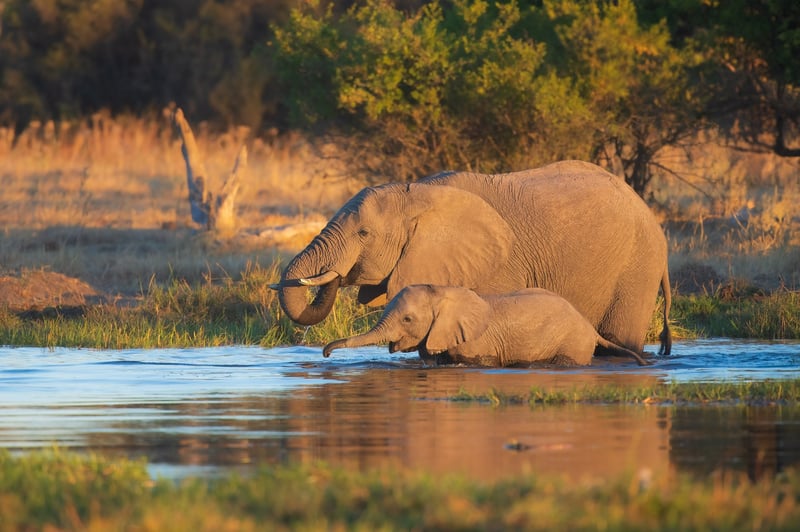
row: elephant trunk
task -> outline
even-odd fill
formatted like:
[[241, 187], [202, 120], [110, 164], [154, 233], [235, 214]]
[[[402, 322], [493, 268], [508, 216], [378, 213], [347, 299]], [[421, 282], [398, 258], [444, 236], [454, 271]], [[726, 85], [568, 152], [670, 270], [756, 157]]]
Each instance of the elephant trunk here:
[[330, 312], [335, 301], [338, 289], [341, 283], [341, 278], [337, 276], [334, 280], [320, 287], [312, 302], [308, 302], [308, 294], [309, 288], [305, 286], [289, 286], [283, 285], [278, 288], [279, 299], [281, 306], [291, 320], [299, 324], [307, 326], [317, 324], [326, 318]]
[[[283, 274], [280, 282], [273, 287], [278, 291], [279, 301], [284, 311], [294, 322], [305, 326], [317, 324], [326, 318], [330, 312], [336, 299], [337, 292], [343, 280], [336, 272], [329, 270], [319, 274], [308, 274], [312, 269], [305, 266], [305, 254], [300, 254], [291, 261]], [[309, 301], [309, 287], [318, 287], [318, 291], [312, 301]]]
[[336, 340], [326, 345], [323, 349], [323, 356], [328, 358], [333, 350], [344, 348], [354, 348], [385, 343], [387, 340], [386, 336], [380, 323], [369, 331], [363, 334], [347, 338]]

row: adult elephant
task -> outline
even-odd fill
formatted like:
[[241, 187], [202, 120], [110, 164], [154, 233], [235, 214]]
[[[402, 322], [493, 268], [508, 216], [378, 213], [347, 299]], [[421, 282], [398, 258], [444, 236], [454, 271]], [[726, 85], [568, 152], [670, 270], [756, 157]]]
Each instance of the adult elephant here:
[[[578, 161], [565, 161], [526, 171], [494, 175], [460, 172], [440, 173], [410, 184], [390, 184], [366, 188], [348, 201], [304, 250], [289, 262], [276, 286], [282, 308], [293, 321], [305, 325], [317, 324], [329, 314], [340, 286], [359, 285], [358, 302], [366, 304], [382, 304], [410, 284], [425, 284], [467, 287], [481, 294], [502, 294], [528, 287], [541, 287], [561, 295], [576, 307], [604, 338], [641, 353], [660, 285], [664, 296], [664, 325], [661, 335], [661, 354], [670, 353], [671, 339], [668, 323], [670, 292], [667, 265], [667, 244], [661, 227], [643, 200], [622, 180], [595, 165]], [[319, 287], [312, 302], [308, 296], [308, 287]]]

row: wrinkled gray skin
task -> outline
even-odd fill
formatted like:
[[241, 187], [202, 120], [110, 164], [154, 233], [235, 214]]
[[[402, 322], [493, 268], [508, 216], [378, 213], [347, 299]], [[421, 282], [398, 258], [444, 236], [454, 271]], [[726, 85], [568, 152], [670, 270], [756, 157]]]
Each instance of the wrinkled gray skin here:
[[414, 285], [405, 288], [388, 304], [381, 318], [374, 328], [365, 334], [335, 341], [324, 347], [323, 354], [327, 358], [334, 349], [389, 343], [390, 352], [418, 351], [423, 360], [486, 366], [526, 365], [535, 362], [549, 362], [584, 365], [590, 364], [595, 349], [598, 345], [618, 355], [631, 357], [641, 365], [648, 365], [637, 353], [603, 339], [586, 319], [565, 299], [547, 290], [534, 288], [525, 289], [509, 294], [481, 297], [471, 290], [457, 287], [437, 287], [429, 285]]
[[[366, 188], [346, 203], [309, 245], [290, 261], [276, 286], [283, 309], [293, 321], [306, 325], [316, 324], [329, 314], [340, 286], [360, 285], [358, 300], [365, 304], [382, 304], [410, 284], [427, 284], [468, 287], [483, 295], [508, 293], [527, 287], [542, 287], [566, 298], [603, 337], [641, 353], [660, 286], [664, 295], [665, 324], [661, 336], [661, 354], [670, 353], [671, 337], [667, 323], [670, 301], [666, 241], [662, 229], [648, 207], [624, 181], [595, 165], [578, 161], [566, 161], [531, 170], [507, 174], [441, 173], [410, 184], [391, 184]], [[314, 300], [309, 303], [308, 288], [319, 287]]]

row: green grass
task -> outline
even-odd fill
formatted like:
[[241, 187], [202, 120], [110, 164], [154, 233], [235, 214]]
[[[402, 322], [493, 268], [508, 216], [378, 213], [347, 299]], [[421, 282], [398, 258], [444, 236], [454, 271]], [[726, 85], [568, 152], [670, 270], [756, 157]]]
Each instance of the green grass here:
[[768, 295], [753, 294], [747, 297], [732, 298], [721, 295], [704, 295], [677, 297], [674, 301], [672, 319], [686, 329], [693, 331], [697, 336], [772, 339], [800, 339], [800, 292], [786, 291], [778, 291]]
[[59, 346], [116, 349], [130, 348], [201, 347], [224, 345], [261, 345], [267, 347], [298, 344], [323, 344], [333, 339], [365, 332], [376, 320], [380, 313], [357, 304], [354, 290], [342, 290], [329, 317], [317, 326], [305, 328], [294, 324], [282, 313], [275, 293], [267, 286], [278, 279], [278, 264], [266, 268], [249, 265], [239, 278], [206, 279], [202, 282], [190, 284], [182, 280], [174, 280], [165, 286], [152, 283], [144, 292], [140, 302], [133, 306], [102, 305], [78, 309], [54, 309], [21, 315], [0, 309], [0, 345], [21, 345], [51, 347]]
[[[276, 263], [268, 267], [248, 265], [238, 277], [209, 278], [191, 284], [178, 278], [164, 285], [151, 282], [136, 305], [106, 305], [75, 309], [53, 309], [19, 315], [0, 308], [0, 345], [59, 346], [119, 349], [124, 348], [197, 347], [240, 344], [268, 347], [299, 344], [321, 345], [335, 339], [367, 331], [376, 321], [381, 312], [357, 304], [354, 289], [341, 290], [331, 315], [321, 323], [312, 327], [301, 327], [291, 322], [281, 311], [276, 295], [267, 285], [278, 280], [280, 264]], [[674, 336], [678, 339], [711, 336], [765, 339], [800, 339], [800, 293], [781, 290], [773, 294], [733, 298], [719, 294], [699, 296], [675, 296], [671, 318]], [[661, 319], [655, 314], [647, 341], [657, 342]]]
[[56, 450], [13, 457], [6, 451], [0, 451], [0, 530], [264, 530], [502, 530], [507, 529], [566, 530], [710, 530], [798, 529], [800, 522], [800, 474], [793, 470], [755, 484], [736, 474], [721, 474], [699, 479], [678, 475], [650, 478], [634, 473], [603, 480], [569, 481], [563, 478], [523, 475], [489, 483], [451, 476], [392, 470], [346, 471], [322, 464], [261, 467], [252, 476], [186, 480], [180, 483], [148, 479], [145, 462], [75, 455]]
[[776, 404], [795, 403], [800, 401], [800, 379], [793, 380], [771, 380], [752, 382], [733, 382], [661, 383], [650, 385], [622, 385], [614, 384], [590, 385], [563, 390], [557, 390], [534, 387], [525, 395], [506, 394], [495, 389], [480, 393], [473, 393], [463, 389], [456, 395], [449, 399], [455, 402], [477, 402], [491, 404], [497, 406], [513, 404], [545, 405], [556, 404], [705, 404], [713, 403], [724, 404]]

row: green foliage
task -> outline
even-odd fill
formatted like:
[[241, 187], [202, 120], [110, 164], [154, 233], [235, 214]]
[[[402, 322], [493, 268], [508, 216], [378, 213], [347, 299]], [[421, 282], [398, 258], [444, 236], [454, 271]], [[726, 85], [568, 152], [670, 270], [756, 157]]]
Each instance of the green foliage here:
[[[281, 310], [274, 292], [267, 287], [279, 278], [278, 263], [266, 268], [249, 264], [238, 278], [206, 279], [198, 284], [175, 279], [165, 285], [151, 284], [135, 307], [94, 306], [77, 313], [51, 309], [46, 312], [21, 316], [0, 309], [0, 345], [97, 347], [109, 349], [231, 345], [238, 344], [269, 347], [294, 344], [322, 345], [335, 339], [367, 332], [377, 321], [382, 311], [358, 305], [355, 289], [342, 289], [329, 316], [321, 323], [312, 327], [301, 327], [290, 321]], [[797, 292], [781, 291], [766, 296], [757, 294], [735, 297], [722, 293], [673, 297], [671, 324], [674, 336], [680, 338], [712, 336], [767, 339], [800, 339], [800, 296]], [[648, 337], [649, 341], [656, 342], [663, 322], [659, 311], [654, 314]]]
[[[280, 74], [295, 106], [304, 105], [306, 119], [343, 117], [380, 149], [389, 162], [380, 168], [382, 175], [392, 170], [392, 162], [414, 158], [417, 174], [397, 176], [411, 180], [423, 171], [452, 167], [492, 171], [517, 169], [565, 158], [593, 159], [611, 166], [619, 165], [638, 192], [643, 193], [650, 180], [654, 155], [664, 146], [673, 144], [699, 127], [698, 109], [702, 101], [688, 83], [695, 56], [672, 47], [666, 24], [640, 25], [632, 1], [591, 3], [564, 0], [545, 2], [542, 8], [511, 2], [458, 0], [445, 7], [435, 1], [408, 15], [383, 0], [370, 0], [337, 17], [329, 10], [320, 18], [316, 4], [292, 11], [292, 25], [276, 30]], [[317, 84], [325, 94], [334, 93], [336, 100], [316, 98], [299, 64], [314, 65]]]
[[656, 156], [663, 147], [675, 145], [694, 134], [701, 126], [701, 111], [705, 102], [701, 91], [695, 88], [691, 74], [699, 65], [697, 58], [690, 50], [680, 50], [671, 45], [671, 36], [665, 23], [661, 20], [649, 26], [640, 24], [633, 0], [595, 3], [563, 1], [546, 2], [545, 6], [555, 23], [561, 46], [566, 52], [566, 70], [575, 80], [595, 122], [597, 133], [593, 141], [593, 159], [612, 167], [620, 168], [629, 184], [640, 194], [644, 194], [656, 168]]
[[[335, 18], [330, 11], [320, 18], [315, 4], [292, 11], [290, 26], [275, 30], [280, 73], [294, 106], [304, 111], [293, 115], [310, 121], [337, 116], [367, 136], [386, 159], [377, 170], [406, 180], [445, 167], [473, 167], [489, 171], [506, 168], [537, 140], [546, 138], [548, 124], [572, 125], [571, 118], [556, 101], [570, 96], [569, 84], [544, 70], [544, 47], [531, 38], [514, 36], [513, 31], [522, 17], [517, 3], [499, 4], [462, 0], [445, 10], [436, 2], [427, 4], [414, 13], [407, 14], [382, 0], [370, 0]], [[301, 64], [313, 65], [316, 85], [310, 85]], [[400, 162], [413, 158], [416, 166], [409, 172], [399, 170]], [[307, 87], [322, 87], [322, 93], [335, 96], [335, 100], [320, 98]], [[557, 156], [578, 156], [578, 153], [561, 153]], [[545, 148], [539, 151], [554, 155]]]
[[317, 2], [309, 2], [305, 11], [293, 9], [287, 23], [281, 27], [274, 28], [275, 66], [278, 77], [285, 88], [290, 124], [313, 124], [318, 121], [330, 119], [335, 115], [336, 103], [336, 95], [333, 86], [337, 63], [342, 52], [343, 44], [339, 32], [332, 24], [333, 16], [332, 5], [327, 8], [321, 8]]
[[423, 2], [304, 0], [206, 0], [195, 2], [148, 0], [6, 0], [0, 9], [0, 124], [26, 124], [33, 119], [81, 118], [102, 109], [143, 113], [159, 111], [173, 100], [198, 120], [212, 119], [212, 125], [287, 126], [346, 133], [359, 150], [368, 149], [372, 157], [355, 154], [354, 159], [379, 178], [410, 179], [447, 168], [505, 172], [566, 158], [594, 160], [622, 174], [641, 195], [662, 167], [657, 155], [663, 147], [681, 145], [711, 118], [724, 125], [736, 118], [737, 129], [726, 129], [735, 140], [743, 139], [785, 155], [800, 153], [792, 143], [797, 131], [800, 11], [791, 0], [709, 2], [702, 0], [541, 1], [467, 0]]
[[654, 2], [647, 0], [638, 2], [640, 11], [648, 21], [660, 17], [667, 21], [674, 41], [703, 58], [705, 68], [699, 85], [709, 96], [704, 112], [734, 143], [747, 144], [759, 151], [769, 150], [782, 156], [799, 157], [800, 151], [797, 142], [798, 115], [800, 111], [800, 69], [797, 59], [800, 53], [800, 7], [793, 0], [732, 0], [721, 2], [710, 2], [702, 0], [675, 0]]
[[36, 453], [13, 457], [5, 450], [0, 451], [0, 529], [161, 530], [403, 530], [418, 529], [455, 530], [535, 529], [606, 530], [697, 530], [796, 529], [800, 524], [800, 477], [794, 469], [757, 483], [735, 475], [714, 475], [698, 479], [672, 474], [646, 479], [631, 473], [597, 482], [569, 482], [564, 479], [537, 475], [522, 475], [488, 483], [457, 477], [391, 470], [346, 471], [323, 464], [263, 467], [247, 477], [228, 476], [215, 479], [187, 479], [179, 484], [149, 481], [144, 463], [54, 452]]
[[778, 339], [800, 339], [800, 293], [788, 291], [779, 291], [769, 295], [731, 298], [723, 294], [682, 296], [674, 299], [672, 318], [687, 329], [694, 330], [699, 336], [745, 338]]
[[142, 112], [160, 109], [174, 100], [193, 116], [207, 118], [213, 113], [219, 125], [242, 124], [259, 127], [266, 113], [275, 112], [276, 96], [267, 89], [271, 82], [268, 60], [264, 60], [262, 50], [266, 42], [268, 23], [283, 19], [289, 1], [253, 0], [183, 2], [154, 0], [7, 0], [0, 5], [0, 122], [26, 123], [32, 119], [76, 119], [103, 109]]

